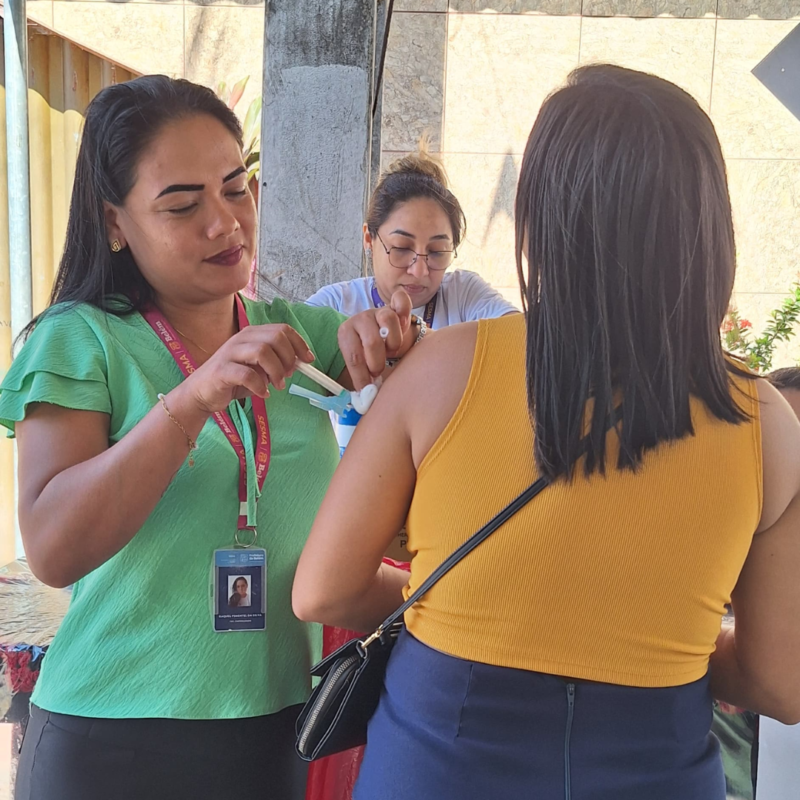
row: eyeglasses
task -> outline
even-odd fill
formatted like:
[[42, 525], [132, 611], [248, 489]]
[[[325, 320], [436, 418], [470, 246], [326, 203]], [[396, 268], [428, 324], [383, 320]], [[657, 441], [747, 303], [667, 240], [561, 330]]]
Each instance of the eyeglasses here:
[[457, 256], [456, 250], [443, 250], [426, 253], [418, 253], [409, 248], [387, 247], [378, 233], [376, 234], [388, 257], [390, 265], [395, 268], [403, 270], [408, 270], [415, 264], [420, 257], [426, 260], [428, 270], [433, 271], [446, 270]]

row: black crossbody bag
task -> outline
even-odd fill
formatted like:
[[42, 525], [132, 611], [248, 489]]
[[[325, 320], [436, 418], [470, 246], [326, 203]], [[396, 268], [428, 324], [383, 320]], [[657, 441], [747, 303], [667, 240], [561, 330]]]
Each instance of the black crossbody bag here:
[[305, 761], [313, 761], [366, 743], [367, 724], [377, 708], [389, 657], [403, 625], [402, 620], [404, 613], [436, 584], [443, 576], [544, 489], [551, 482], [542, 476], [523, 492], [448, 557], [395, 612], [391, 615], [368, 637], [349, 641], [313, 667], [310, 674], [321, 679], [303, 708], [296, 725], [298, 755]]
[[[296, 751], [304, 761], [313, 761], [366, 743], [367, 726], [378, 705], [388, 661], [403, 625], [402, 616], [449, 571], [551, 483], [547, 477], [540, 477], [494, 517], [460, 546], [427, 578], [413, 594], [370, 635], [364, 639], [353, 639], [311, 668], [311, 675], [321, 679], [306, 703], [296, 723]], [[621, 420], [622, 407], [618, 406], [607, 418], [606, 431]], [[588, 437], [581, 441], [580, 454], [586, 453]]]

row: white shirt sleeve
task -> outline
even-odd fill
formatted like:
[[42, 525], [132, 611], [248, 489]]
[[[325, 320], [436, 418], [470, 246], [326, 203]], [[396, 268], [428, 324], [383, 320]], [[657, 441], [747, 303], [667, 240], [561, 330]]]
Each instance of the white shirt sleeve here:
[[453, 273], [453, 281], [458, 283], [457, 299], [459, 306], [459, 316], [464, 321], [474, 321], [500, 317], [520, 310], [506, 299], [477, 273], [465, 270], [459, 270]]
[[371, 282], [369, 278], [359, 278], [338, 283], [323, 287], [306, 301], [307, 305], [330, 307], [345, 315], [350, 316], [374, 307], [370, 294]]
[[327, 307], [332, 308], [339, 312], [342, 312], [342, 297], [341, 284], [334, 284], [323, 287], [305, 301], [307, 305], [318, 307]]

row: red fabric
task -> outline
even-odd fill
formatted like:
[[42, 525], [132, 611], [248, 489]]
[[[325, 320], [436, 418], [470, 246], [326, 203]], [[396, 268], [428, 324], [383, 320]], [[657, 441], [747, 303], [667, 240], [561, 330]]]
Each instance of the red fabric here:
[[[351, 800], [353, 790], [363, 758], [364, 747], [359, 747], [313, 762], [309, 770], [306, 800]], [[352, 639], [363, 635], [353, 631], [325, 626], [323, 630], [323, 656], [327, 656]], [[383, 562], [409, 572], [411, 565], [385, 558]]]
[[2, 649], [0, 653], [0, 657], [5, 663], [5, 668], [9, 681], [12, 694], [23, 693], [32, 693], [39, 674], [38, 669], [31, 670], [31, 653], [27, 650], [16, 651]]

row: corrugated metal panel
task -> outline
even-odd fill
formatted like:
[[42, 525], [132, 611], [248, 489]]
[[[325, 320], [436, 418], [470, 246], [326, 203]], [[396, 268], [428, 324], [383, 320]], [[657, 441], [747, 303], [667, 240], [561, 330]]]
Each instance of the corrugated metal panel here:
[[[68, 211], [83, 115], [91, 98], [106, 86], [131, 79], [135, 74], [39, 27], [29, 27], [29, 99], [33, 297], [34, 314], [46, 307], [64, 243]], [[8, 220], [4, 69], [2, 56], [3, 44], [0, 34], [0, 380], [10, 366], [11, 350]], [[0, 442], [0, 565], [14, 559], [13, 448], [11, 442], [3, 438]]]

